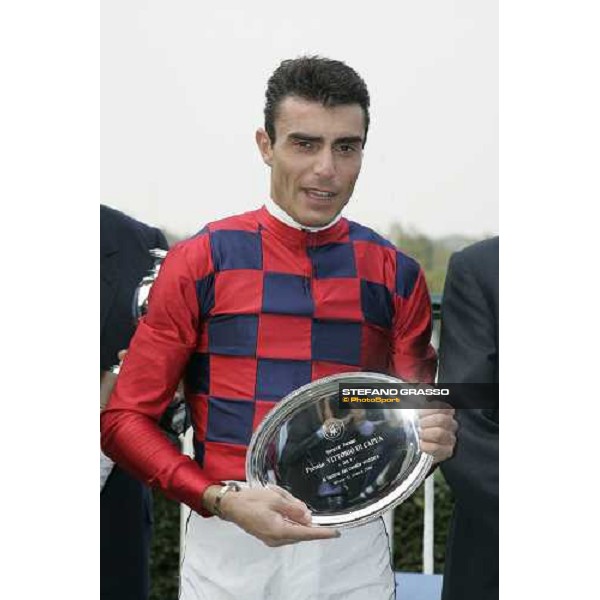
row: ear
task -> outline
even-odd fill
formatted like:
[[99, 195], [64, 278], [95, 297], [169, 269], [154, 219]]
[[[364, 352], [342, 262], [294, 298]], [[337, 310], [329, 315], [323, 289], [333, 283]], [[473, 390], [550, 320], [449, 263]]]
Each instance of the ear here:
[[263, 128], [259, 128], [256, 132], [255, 137], [256, 142], [264, 162], [269, 166], [271, 166], [273, 153], [271, 141], [267, 133]]

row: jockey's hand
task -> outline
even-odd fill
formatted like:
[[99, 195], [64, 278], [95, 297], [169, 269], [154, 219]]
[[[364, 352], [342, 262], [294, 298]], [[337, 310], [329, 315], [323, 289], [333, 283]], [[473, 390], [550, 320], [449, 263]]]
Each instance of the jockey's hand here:
[[[281, 488], [271, 486], [267, 488], [242, 488], [239, 492], [231, 491], [223, 496], [220, 506], [220, 511], [223, 518], [236, 524], [268, 546], [273, 547], [304, 541], [339, 537], [340, 533], [334, 529], [311, 526], [311, 514], [306, 505]], [[211, 511], [220, 486], [209, 486], [203, 497], [203, 502], [206, 508]]]

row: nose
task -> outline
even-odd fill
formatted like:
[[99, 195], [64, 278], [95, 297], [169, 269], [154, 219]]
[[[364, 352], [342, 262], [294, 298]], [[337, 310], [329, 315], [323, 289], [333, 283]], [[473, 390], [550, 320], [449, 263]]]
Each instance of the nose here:
[[330, 148], [323, 148], [321, 152], [316, 157], [314, 168], [315, 175], [324, 179], [332, 179], [335, 175], [335, 165], [333, 153]]

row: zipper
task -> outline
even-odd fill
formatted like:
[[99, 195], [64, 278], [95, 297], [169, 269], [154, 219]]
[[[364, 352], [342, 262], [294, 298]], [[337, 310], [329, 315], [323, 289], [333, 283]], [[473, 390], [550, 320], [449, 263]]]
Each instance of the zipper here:
[[315, 271], [315, 267], [309, 250], [315, 248], [316, 246], [314, 239], [315, 238], [314, 234], [307, 232], [306, 237], [306, 254], [309, 261], [310, 268], [304, 281], [305, 289], [306, 293], [312, 298], [312, 281], [316, 274]]

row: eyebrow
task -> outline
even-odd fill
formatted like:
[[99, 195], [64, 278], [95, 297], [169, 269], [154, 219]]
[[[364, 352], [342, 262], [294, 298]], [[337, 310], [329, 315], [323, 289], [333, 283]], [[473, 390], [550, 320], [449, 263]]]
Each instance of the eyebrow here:
[[363, 140], [364, 139], [360, 136], [345, 136], [347, 137], [343, 137], [336, 139], [334, 143], [342, 143], [347, 144], [358, 143], [362, 144]]
[[[288, 138], [295, 140], [313, 142], [317, 142], [321, 143], [325, 140], [322, 136], [310, 136], [312, 135], [296, 132], [288, 134]], [[341, 137], [334, 140], [334, 144], [338, 144], [343, 143], [345, 144], [358, 143], [362, 144], [363, 140], [362, 136], [344, 136], [346, 137]]]

